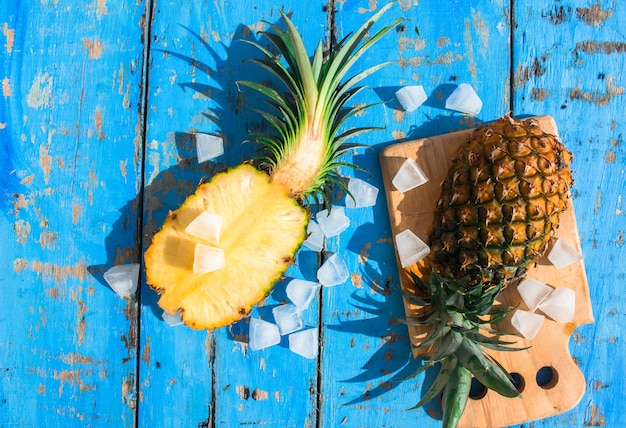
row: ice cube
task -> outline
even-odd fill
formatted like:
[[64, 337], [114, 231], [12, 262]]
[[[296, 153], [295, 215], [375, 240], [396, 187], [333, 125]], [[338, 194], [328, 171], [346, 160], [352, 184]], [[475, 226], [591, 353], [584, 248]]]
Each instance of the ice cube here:
[[403, 107], [405, 111], [410, 112], [414, 111], [416, 109], [426, 101], [427, 97], [423, 87], [420, 85], [415, 86], [406, 86], [400, 89], [395, 93], [396, 97], [400, 103]]
[[281, 336], [277, 325], [258, 318], [250, 318], [249, 328], [248, 343], [249, 348], [254, 351], [262, 349], [278, 344], [281, 340]]
[[540, 304], [552, 291], [554, 288], [543, 283], [530, 278], [526, 278], [520, 282], [517, 288], [519, 293], [529, 310], [529, 311], [534, 312]]
[[426, 243], [425, 243], [409, 229], [407, 229], [395, 235], [396, 247], [401, 264], [403, 268], [407, 267], [415, 263], [425, 257], [430, 253], [430, 249]]
[[323, 248], [324, 240], [324, 236], [323, 232], [317, 223], [313, 220], [309, 220], [307, 228], [307, 239], [303, 243], [304, 246], [314, 251], [320, 252]]
[[548, 297], [539, 304], [539, 310], [555, 321], [561, 323], [567, 323], [573, 321], [575, 309], [575, 292], [571, 289], [564, 287], [560, 287], [553, 290]]
[[326, 209], [319, 211], [316, 215], [316, 220], [324, 235], [329, 238], [338, 235], [349, 227], [350, 223], [349, 219], [345, 214], [343, 207], [334, 207], [330, 210]]
[[225, 257], [222, 249], [202, 244], [196, 244], [194, 253], [193, 272], [199, 274], [207, 273], [221, 269], [226, 266]]
[[407, 158], [403, 163], [392, 180], [392, 183], [396, 189], [402, 193], [406, 192], [427, 182], [428, 178], [417, 164], [415, 160], [411, 158]]
[[317, 280], [324, 286], [329, 287], [344, 283], [349, 278], [349, 272], [345, 263], [338, 254], [334, 254], [329, 257], [317, 271]]
[[350, 178], [348, 184], [348, 190], [352, 196], [346, 194], [345, 204], [347, 208], [360, 208], [373, 206], [375, 205], [379, 189], [363, 180], [356, 178]]
[[301, 330], [304, 326], [303, 318], [297, 306], [293, 304], [285, 304], [273, 308], [272, 312], [280, 333], [282, 335], [286, 335], [296, 331]]
[[317, 291], [321, 286], [321, 284], [311, 281], [296, 278], [291, 280], [287, 285], [286, 290], [286, 294], [290, 301], [296, 305], [301, 311], [307, 309], [314, 298]]
[[162, 315], [162, 319], [170, 326], [175, 326], [179, 325], [183, 323], [182, 318], [180, 311], [175, 312], [174, 314], [170, 314], [164, 311], [163, 311]]
[[480, 111], [482, 107], [482, 102], [472, 87], [472, 86], [466, 83], [460, 83], [447, 99], [445, 105], [446, 109], [453, 110], [468, 114], [477, 115]]
[[558, 269], [562, 268], [582, 259], [584, 257], [566, 241], [560, 238], [555, 241], [555, 242], [552, 248], [547, 256], [548, 260]]
[[140, 266], [136, 263], [131, 264], [117, 265], [107, 270], [103, 275], [105, 280], [114, 291], [121, 297], [125, 297], [134, 294], [137, 290], [139, 275], [139, 270]]
[[223, 142], [223, 138], [213, 135], [201, 133], [196, 133], [194, 134], [196, 145], [198, 163], [202, 163], [219, 156], [224, 153]]
[[221, 216], [217, 214], [211, 213], [205, 211], [196, 217], [185, 229], [185, 233], [199, 238], [213, 244], [219, 244], [220, 234], [223, 220]]
[[318, 355], [319, 343], [318, 339], [319, 337], [318, 328], [312, 328], [294, 333], [289, 336], [289, 349], [293, 352], [309, 359], [313, 359]]
[[512, 326], [524, 337], [530, 340], [533, 340], [539, 331], [544, 321], [545, 317], [539, 314], [517, 309], [512, 316], [511, 321]]

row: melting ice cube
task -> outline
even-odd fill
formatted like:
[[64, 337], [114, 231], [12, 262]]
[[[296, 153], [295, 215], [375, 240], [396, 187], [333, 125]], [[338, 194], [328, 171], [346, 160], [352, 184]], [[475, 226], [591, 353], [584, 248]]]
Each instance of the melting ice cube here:
[[275, 307], [272, 311], [274, 318], [279, 330], [280, 334], [285, 335], [300, 330], [305, 326], [300, 311], [296, 305], [292, 304], [286, 304]]
[[316, 215], [316, 219], [318, 224], [325, 236], [329, 238], [338, 235], [349, 227], [350, 223], [349, 219], [345, 214], [343, 207], [334, 207], [330, 210], [326, 209], [319, 211]]
[[304, 310], [309, 307], [310, 304], [314, 298], [317, 291], [321, 286], [321, 284], [314, 282], [296, 278], [291, 280], [287, 285], [286, 292], [288, 299], [297, 306], [299, 310]]
[[482, 107], [482, 102], [472, 87], [472, 86], [466, 83], [461, 83], [450, 95], [447, 99], [445, 105], [446, 109], [453, 110], [468, 114], [477, 115], [480, 111]]
[[275, 324], [256, 318], [250, 318], [248, 342], [249, 348], [255, 351], [266, 348], [280, 343], [281, 338], [278, 326]]
[[347, 208], [358, 208], [374, 206], [376, 203], [377, 196], [379, 191], [376, 187], [358, 178], [350, 178], [348, 184], [348, 190], [352, 196], [346, 194], [345, 204]]
[[204, 240], [213, 244], [219, 244], [220, 234], [223, 220], [221, 216], [217, 214], [211, 213], [205, 211], [196, 217], [185, 229], [186, 233]]
[[539, 331], [543, 323], [545, 318], [544, 316], [527, 311], [517, 309], [511, 319], [512, 326], [524, 337], [530, 340], [533, 340]]
[[428, 178], [417, 164], [415, 160], [411, 158], [407, 158], [403, 163], [392, 180], [392, 183], [397, 190], [403, 193], [427, 182]]
[[175, 312], [174, 314], [170, 314], [164, 311], [163, 311], [162, 315], [162, 319], [169, 325], [171, 326], [175, 326], [179, 325], [183, 323], [180, 311]]
[[304, 246], [314, 251], [320, 252], [323, 248], [324, 240], [324, 233], [316, 222], [310, 219], [307, 228], [307, 239], [303, 243]]
[[115, 292], [121, 297], [125, 297], [134, 294], [137, 290], [139, 274], [139, 264], [135, 263], [130, 264], [118, 265], [107, 270], [104, 274], [104, 279]]
[[404, 268], [413, 264], [425, 257], [430, 253], [430, 249], [426, 243], [425, 243], [409, 229], [407, 229], [395, 235], [396, 246], [401, 265]]
[[575, 292], [571, 289], [563, 287], [560, 287], [553, 290], [547, 298], [540, 303], [538, 308], [545, 314], [556, 322], [565, 323], [573, 321], [575, 309]]
[[562, 268], [582, 259], [582, 255], [567, 242], [563, 239], [559, 238], [556, 241], [547, 256], [548, 260], [558, 269]]
[[415, 86], [406, 86], [400, 89], [395, 93], [396, 97], [400, 103], [403, 107], [405, 111], [410, 112], [414, 111], [416, 109], [426, 101], [427, 97], [423, 87], [420, 85]]
[[349, 278], [349, 272], [345, 263], [338, 254], [334, 254], [329, 257], [317, 271], [317, 280], [324, 286], [329, 287], [344, 283]]
[[318, 328], [312, 328], [294, 333], [289, 336], [289, 349], [293, 352], [309, 359], [315, 358], [318, 354]]
[[217, 136], [203, 133], [195, 133], [194, 135], [196, 144], [198, 164], [219, 156], [224, 153], [223, 143], [223, 139]]
[[196, 244], [194, 253], [193, 272], [200, 274], [206, 273], [222, 269], [226, 265], [224, 253], [222, 249], [202, 244]]
[[534, 312], [545, 298], [552, 292], [553, 288], [543, 283], [530, 278], [526, 278], [520, 282], [517, 288], [520, 295], [530, 311], [530, 312]]

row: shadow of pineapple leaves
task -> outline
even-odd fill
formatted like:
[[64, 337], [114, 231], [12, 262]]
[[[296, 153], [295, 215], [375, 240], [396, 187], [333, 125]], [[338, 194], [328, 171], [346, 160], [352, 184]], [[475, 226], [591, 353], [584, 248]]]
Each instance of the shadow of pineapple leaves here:
[[[151, 108], [146, 109], [148, 134], [145, 141], [146, 149], [144, 158], [145, 172], [136, 197], [120, 208], [118, 218], [107, 231], [105, 241], [106, 263], [86, 267], [91, 275], [106, 288], [111, 290], [103, 277], [104, 271], [118, 264], [143, 262], [143, 253], [170, 210], [180, 205], [195, 189], [197, 185], [221, 171], [250, 159], [254, 156], [254, 145], [244, 143], [251, 130], [259, 131], [264, 126], [257, 113], [251, 111], [251, 107], [260, 107], [259, 96], [251, 91], [241, 92], [235, 82], [242, 80], [272, 79], [269, 73], [248, 64], [244, 59], [261, 56], [260, 52], [244, 40], [260, 42], [250, 28], [244, 25], [239, 25], [233, 35], [230, 46], [221, 43], [214, 47], [208, 43], [196, 32], [191, 29], [181, 25], [190, 40], [196, 40], [202, 48], [194, 50], [194, 57], [184, 53], [160, 49], [153, 50], [153, 66], [171, 57], [189, 65], [189, 71], [180, 75], [190, 76], [189, 80], [176, 83], [181, 92], [181, 100], [172, 104], [183, 103], [185, 98], [199, 99], [207, 103], [197, 113], [204, 121], [192, 116], [189, 121], [201, 129], [182, 130], [168, 129], [166, 124], [152, 123]], [[203, 164], [197, 162], [194, 138], [194, 132], [205, 132], [204, 125], [212, 129], [217, 128], [224, 141], [224, 155]], [[162, 311], [157, 305], [158, 295], [146, 283], [145, 278], [140, 278], [141, 287], [136, 296], [142, 306], [150, 308], [154, 315], [160, 319]], [[163, 168], [161, 164], [169, 158], [176, 159], [171, 166]]]

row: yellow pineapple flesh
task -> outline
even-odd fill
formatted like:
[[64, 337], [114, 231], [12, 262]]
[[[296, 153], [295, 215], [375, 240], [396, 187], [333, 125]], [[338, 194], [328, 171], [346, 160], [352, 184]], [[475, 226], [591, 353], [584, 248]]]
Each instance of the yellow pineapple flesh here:
[[[200, 185], [194, 194], [187, 199], [181, 207], [169, 214], [161, 229], [154, 237], [145, 255], [146, 264], [151, 267], [146, 272], [148, 283], [161, 294], [159, 305], [171, 315], [181, 309], [184, 324], [196, 329], [209, 329], [232, 323], [246, 315], [254, 305], [264, 298], [273, 284], [291, 264], [294, 256], [305, 236], [308, 219], [308, 212], [288, 195], [288, 190], [282, 185], [271, 182], [269, 176], [250, 165], [244, 164], [215, 176], [210, 182]], [[223, 250], [226, 262], [225, 268], [198, 275], [193, 272], [194, 251], [196, 244], [207, 244], [202, 239], [185, 233], [185, 229], [201, 212], [208, 212], [222, 216], [223, 221], [220, 242], [216, 246]]]

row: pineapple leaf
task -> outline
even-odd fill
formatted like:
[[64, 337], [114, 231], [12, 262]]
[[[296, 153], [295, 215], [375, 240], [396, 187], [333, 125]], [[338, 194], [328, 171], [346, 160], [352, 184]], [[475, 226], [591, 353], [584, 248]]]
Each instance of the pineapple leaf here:
[[451, 376], [459, 361], [454, 357], [452, 356], [447, 358], [441, 363], [441, 367], [437, 376], [429, 389], [415, 406], [410, 409], [418, 408], [434, 399], [444, 388]]

